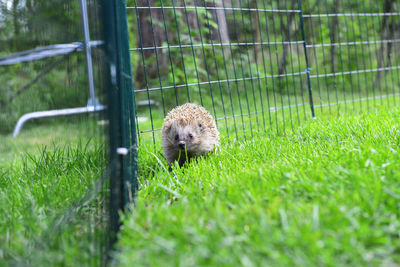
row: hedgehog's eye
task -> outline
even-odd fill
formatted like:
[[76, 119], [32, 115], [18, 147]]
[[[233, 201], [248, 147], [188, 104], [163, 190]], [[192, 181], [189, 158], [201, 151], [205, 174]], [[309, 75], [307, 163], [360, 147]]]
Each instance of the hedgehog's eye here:
[[175, 140], [178, 140], [179, 139], [179, 135], [177, 133], [175, 136]]
[[199, 122], [198, 126], [201, 132], [203, 130], [201, 122], [200, 124]]
[[193, 137], [193, 136], [194, 135], [190, 134], [188, 135], [191, 140]]

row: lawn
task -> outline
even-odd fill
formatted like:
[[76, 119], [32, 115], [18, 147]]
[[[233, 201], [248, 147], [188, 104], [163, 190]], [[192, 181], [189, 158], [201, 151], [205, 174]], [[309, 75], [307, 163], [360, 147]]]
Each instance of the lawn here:
[[[169, 172], [157, 141], [153, 147], [152, 138], [142, 138], [139, 150], [140, 188], [132, 210], [123, 214], [123, 222], [115, 255], [117, 264], [123, 266], [270, 266], [300, 265], [305, 266], [355, 266], [398, 265], [400, 261], [399, 217], [400, 187], [400, 157], [398, 153], [400, 142], [400, 109], [387, 106], [373, 106], [368, 114], [353, 112], [353, 115], [321, 112], [316, 120], [305, 120], [292, 131], [288, 128], [285, 132], [254, 130], [252, 138], [233, 141], [223, 134], [221, 149], [216, 153], [182, 168], [176, 166]], [[79, 200], [92, 188], [93, 182], [99, 178], [107, 165], [105, 157], [106, 145], [105, 134], [95, 120], [78, 120], [28, 126], [16, 140], [4, 135], [0, 139], [0, 260], [0, 265], [72, 266], [97, 264], [103, 249], [100, 244], [106, 232], [108, 209], [101, 209], [108, 195], [100, 194], [98, 201], [80, 204]], [[67, 214], [67, 220], [61, 220], [61, 228], [54, 227], [54, 223]]]
[[211, 266], [395, 266], [400, 265], [400, 213], [399, 209], [400, 197], [400, 109], [387, 109], [372, 110], [366, 115], [350, 115], [327, 119], [323, 118], [308, 121], [285, 136], [270, 136], [260, 133], [250, 140], [234, 142], [224, 139], [219, 152], [183, 168], [175, 167], [169, 172], [159, 151], [155, 153], [152, 146], [146, 147], [142, 146], [140, 152], [140, 187], [133, 210], [124, 215], [122, 231], [119, 236], [117, 259], [121, 266]]
[[[100, 178], [107, 164], [105, 154], [106, 144], [100, 141], [104, 139], [99, 130], [96, 135], [93, 119], [87, 119], [58, 123], [53, 122], [46, 125], [26, 126], [20, 136], [14, 139], [9, 135], [0, 135], [0, 266], [63, 266], [88, 265], [96, 262], [100, 259], [100, 236], [105, 236], [102, 221], [97, 218], [105, 211], [99, 208], [104, 195], [99, 194], [93, 201], [85, 203], [78, 201], [91, 190], [94, 182]], [[93, 249], [94, 239], [97, 243], [99, 248]]]

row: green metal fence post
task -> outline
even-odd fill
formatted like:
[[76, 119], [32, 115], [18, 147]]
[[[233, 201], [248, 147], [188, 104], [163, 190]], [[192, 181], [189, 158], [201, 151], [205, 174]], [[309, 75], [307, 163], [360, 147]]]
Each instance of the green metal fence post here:
[[102, 8], [104, 35], [105, 42], [104, 46], [106, 62], [106, 68], [108, 103], [107, 108], [109, 117], [110, 151], [110, 168], [111, 172], [110, 183], [110, 247], [116, 242], [116, 235], [119, 229], [120, 225], [119, 211], [125, 209], [129, 203], [133, 201], [135, 193], [138, 187], [137, 182], [138, 169], [137, 164], [137, 145], [135, 119], [135, 104], [129, 50], [126, 9], [125, 0], [102, 0]]
[[300, 11], [300, 21], [301, 31], [303, 42], [305, 56], [306, 66], [306, 71], [308, 88], [310, 104], [312, 118], [315, 119], [315, 115], [313, 99], [312, 87], [311, 86], [310, 73], [311, 67], [310, 69], [309, 63], [307, 49], [306, 37], [305, 33], [304, 24], [304, 20], [301, 0], [298, 0], [298, 7]]
[[129, 47], [129, 40], [127, 24], [126, 4], [125, 0], [118, 0], [116, 3], [116, 14], [117, 52], [117, 73], [119, 82], [121, 104], [120, 108], [121, 128], [121, 148], [126, 149], [129, 154], [121, 153], [122, 158], [123, 180], [123, 209], [127, 204], [132, 203], [135, 192], [138, 186], [137, 179], [138, 172], [137, 157], [137, 140], [135, 115], [136, 113], [134, 92]]

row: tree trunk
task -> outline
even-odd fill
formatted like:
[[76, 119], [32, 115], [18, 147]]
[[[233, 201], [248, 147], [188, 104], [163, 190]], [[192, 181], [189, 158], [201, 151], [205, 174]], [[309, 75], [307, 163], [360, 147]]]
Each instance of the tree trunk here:
[[[137, 40], [137, 47], [142, 48], [153, 48], [141, 51], [139, 50], [146, 61], [151, 58], [156, 57], [157, 62], [153, 64], [146, 64], [147, 76], [151, 78], [157, 77], [158, 73], [158, 66], [161, 70], [165, 68], [167, 61], [167, 55], [163, 49], [156, 50], [155, 47], [160, 47], [166, 39], [165, 31], [163, 25], [162, 9], [155, 9], [145, 8], [143, 9], [138, 9], [138, 18], [140, 30]], [[143, 84], [145, 76], [143, 65], [139, 63], [136, 73], [136, 79], [139, 83]], [[138, 7], [150, 7], [155, 6], [155, 0], [137, 0]]]
[[[253, 28], [254, 35], [255, 39], [253, 40], [257, 43], [259, 43], [261, 42], [260, 35], [261, 37], [260, 32], [259, 23], [258, 12], [252, 12]], [[262, 44], [258, 45], [255, 45], [256, 55], [256, 59], [261, 57], [261, 46]], [[251, 7], [252, 8], [257, 9], [257, 0], [252, 0]]]
[[18, 20], [18, 10], [19, 0], [13, 0], [12, 7], [13, 24], [14, 28], [14, 34], [15, 36], [19, 35], [20, 31], [20, 28]]
[[[388, 38], [393, 39], [395, 39], [394, 32], [394, 27], [395, 29], [393, 18], [392, 16], [392, 20], [388, 24], [388, 35], [387, 33]], [[388, 65], [389, 63], [391, 67], [391, 55], [392, 51], [393, 43], [387, 43], [387, 52], [386, 57], [388, 61]]]
[[34, 33], [33, 22], [32, 20], [34, 12], [33, 10], [33, 6], [32, 1], [34, 0], [26, 0], [26, 6], [28, 14], [27, 15], [27, 25], [31, 41], [32, 40], [34, 39]]
[[[381, 68], [386, 64], [384, 63], [385, 59], [384, 57], [386, 49], [388, 61], [390, 60], [390, 57], [389, 44], [381, 43], [381, 44], [378, 57], [378, 68]], [[381, 40], [389, 39], [390, 38], [390, 34], [388, 31], [388, 22], [389, 16], [383, 16], [382, 20], [381, 29]], [[392, 9], [392, 1], [390, 0], [384, 0], [384, 4], [383, 11], [385, 13], [390, 13]], [[377, 71], [376, 82], [378, 84], [380, 83], [382, 71]]]
[[[223, 10], [223, 5], [221, 0], [213, 0], [212, 2], [204, 1], [204, 7], [210, 7], [217, 8], [213, 10], [208, 10], [212, 17], [211, 19], [217, 26], [216, 28], [212, 27], [208, 24], [208, 28], [209, 27], [211, 32], [209, 37], [208, 38], [213, 40], [213, 44], [226, 43], [224, 44], [229, 43], [229, 33], [227, 24], [226, 19], [226, 13], [224, 9]], [[229, 49], [222, 49], [225, 57], [229, 57]], [[220, 9], [216, 9], [218, 8], [222, 8]]]
[[19, 0], [13, 0], [12, 5], [12, 9], [13, 27], [14, 32], [13, 41], [13, 48], [16, 50], [18, 50], [19, 45], [18, 47], [19, 41], [18, 43], [18, 38], [20, 31], [20, 26], [18, 20], [18, 10]]
[[229, 37], [227, 24], [224, 10], [219, 8], [223, 8], [221, 0], [217, 0], [217, 1], [210, 2], [206, 1], [208, 7], [213, 7], [218, 9], [212, 10], [210, 10], [211, 15], [212, 13], [212, 18], [214, 22], [219, 26], [216, 30], [215, 27], [212, 31], [212, 37], [216, 44], [217, 43], [228, 43], [229, 41]]
[[[283, 50], [280, 62], [280, 67], [279, 65], [278, 71], [279, 75], [286, 73], [287, 57], [289, 49], [289, 44], [284, 44], [283, 46]], [[292, 12], [288, 14], [287, 19], [287, 23], [286, 28], [283, 24], [283, 21], [281, 21], [281, 25], [282, 29], [285, 33], [285, 37], [284, 41], [287, 42], [290, 40], [290, 28], [292, 24], [293, 20], [295, 16], [293, 15], [296, 14]], [[292, 0], [291, 5], [293, 7], [295, 3], [296, 0]], [[281, 78], [282, 77], [278, 78], [281, 79]]]
[[[337, 43], [336, 42], [337, 38], [338, 22], [338, 18], [337, 16], [333, 16], [332, 18], [331, 29], [330, 34], [331, 44]], [[331, 60], [331, 72], [334, 73], [336, 72], [337, 66], [336, 53], [337, 55], [336, 46], [332, 44], [330, 54]], [[339, 4], [339, 0], [335, 0], [334, 3], [334, 13], [337, 13], [338, 11]]]
[[[199, 28], [197, 17], [196, 10], [192, 9], [186, 9], [187, 14], [186, 15], [185, 13], [185, 18], [187, 19], [190, 30], [191, 31], [196, 30], [200, 29]], [[183, 0], [183, 3], [185, 3], [186, 7], [191, 7], [195, 6], [196, 2], [195, 0]], [[198, 36], [194, 37], [199, 40], [200, 40], [200, 37]], [[201, 4], [198, 4], [198, 6], [201, 6]], [[186, 16], [187, 15], [187, 18]]]

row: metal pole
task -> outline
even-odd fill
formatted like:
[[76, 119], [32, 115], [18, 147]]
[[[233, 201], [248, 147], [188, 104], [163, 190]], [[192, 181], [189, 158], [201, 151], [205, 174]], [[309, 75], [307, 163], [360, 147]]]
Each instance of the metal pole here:
[[74, 108], [56, 110], [52, 110], [35, 112], [24, 114], [24, 115], [20, 117], [16, 125], [12, 136], [15, 137], [19, 134], [24, 124], [29, 120], [41, 118], [52, 117], [60, 116], [75, 115], [79, 114], [90, 113], [103, 110], [106, 108], [103, 106], [100, 105], [96, 106], [90, 106]]
[[130, 207], [127, 205], [132, 202], [138, 188], [137, 142], [135, 114], [135, 102], [130, 57], [126, 4], [125, 0], [102, 0], [101, 3], [103, 14], [103, 20], [105, 60], [107, 65], [105, 74], [107, 83], [108, 101], [107, 111], [109, 118], [111, 170], [110, 185], [110, 248], [112, 248], [117, 238], [117, 233], [120, 227], [120, 222], [119, 211]]
[[83, 26], [84, 40], [84, 47], [86, 55], [86, 59], [88, 76], [89, 88], [90, 98], [88, 101], [88, 106], [98, 106], [99, 104], [95, 94], [94, 84], [93, 73], [92, 58], [91, 53], [90, 36], [88, 19], [87, 6], [86, 0], [82, 0], [80, 1], [81, 9], [81, 13]]
[[307, 50], [306, 35], [305, 37], [304, 22], [303, 16], [302, 5], [301, 0], [298, 0], [298, 5], [300, 12], [300, 20], [301, 30], [303, 41], [305, 57], [306, 65], [306, 71], [308, 86], [309, 97], [310, 101], [310, 105], [312, 117], [313, 119], [317, 118], [315, 116], [313, 99], [313, 95], [311, 86], [310, 73], [311, 68], [309, 66], [308, 55]]
[[135, 96], [134, 92], [129, 47], [129, 39], [127, 13], [125, 0], [115, 0], [116, 29], [117, 39], [116, 45], [117, 51], [117, 74], [119, 85], [121, 128], [121, 147], [128, 149], [129, 154], [122, 156], [123, 190], [123, 209], [127, 208], [129, 204], [132, 204], [138, 188], [138, 182], [137, 178], [138, 174], [138, 159], [136, 125], [136, 115]]

